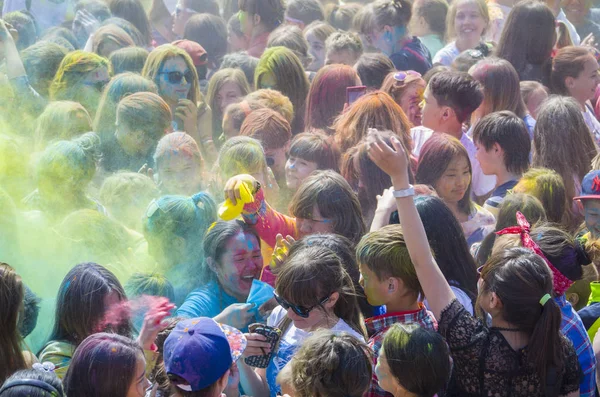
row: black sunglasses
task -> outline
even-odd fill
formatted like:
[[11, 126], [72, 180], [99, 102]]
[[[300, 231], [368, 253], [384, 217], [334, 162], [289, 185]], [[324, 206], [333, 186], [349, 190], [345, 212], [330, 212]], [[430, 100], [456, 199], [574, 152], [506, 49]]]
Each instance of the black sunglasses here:
[[192, 71], [189, 70], [184, 73], [178, 72], [180, 71], [162, 72], [158, 74], [166, 74], [168, 77], [168, 82], [172, 84], [179, 84], [185, 76], [185, 79], [187, 83], [191, 83], [194, 77]]
[[330, 295], [320, 301], [319, 303], [309, 308], [306, 308], [302, 306], [297, 306], [290, 303], [280, 297], [274, 292], [274, 296], [279, 305], [284, 309], [287, 310], [291, 308], [294, 313], [303, 318], [308, 318], [311, 312], [315, 307], [320, 306], [326, 303], [330, 299]]

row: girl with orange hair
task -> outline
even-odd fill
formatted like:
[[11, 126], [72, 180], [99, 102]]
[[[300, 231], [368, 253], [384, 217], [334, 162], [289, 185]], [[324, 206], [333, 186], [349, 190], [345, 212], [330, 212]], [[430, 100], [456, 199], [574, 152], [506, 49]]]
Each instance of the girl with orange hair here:
[[381, 88], [381, 90], [389, 94], [402, 109], [405, 113], [413, 126], [420, 126], [422, 115], [420, 104], [423, 100], [423, 96], [426, 84], [420, 73], [413, 71], [401, 71], [389, 73], [386, 77]]
[[408, 154], [411, 151], [410, 122], [398, 104], [387, 93], [380, 91], [375, 91], [360, 98], [348, 108], [348, 110], [337, 119], [334, 125], [335, 133], [335, 139], [340, 148], [343, 153], [357, 144], [366, 135], [369, 128], [376, 128], [380, 130], [389, 130], [396, 134], [407, 149]]

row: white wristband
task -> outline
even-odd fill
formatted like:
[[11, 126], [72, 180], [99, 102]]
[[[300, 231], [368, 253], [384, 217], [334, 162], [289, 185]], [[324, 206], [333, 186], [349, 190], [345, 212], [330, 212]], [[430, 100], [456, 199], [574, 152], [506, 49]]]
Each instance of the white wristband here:
[[393, 194], [395, 198], [402, 198], [406, 197], [413, 196], [415, 195], [414, 186], [409, 184], [409, 188], [399, 190], [395, 190], [394, 189]]

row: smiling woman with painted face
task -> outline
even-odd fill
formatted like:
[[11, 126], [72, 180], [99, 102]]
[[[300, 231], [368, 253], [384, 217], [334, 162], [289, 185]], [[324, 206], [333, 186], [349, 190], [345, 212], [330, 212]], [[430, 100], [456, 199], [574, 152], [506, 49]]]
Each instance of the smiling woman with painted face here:
[[173, 130], [178, 131], [184, 131], [193, 137], [204, 150], [203, 144], [210, 145], [211, 137], [211, 111], [200, 92], [198, 77], [193, 61], [186, 51], [169, 44], [158, 47], [151, 52], [142, 71], [142, 75], [152, 80], [157, 85], [159, 94], [170, 107], [173, 118]]
[[245, 304], [254, 279], [259, 279], [263, 268], [263, 261], [260, 244], [260, 239], [255, 231], [250, 226], [239, 220], [227, 221], [219, 221], [213, 224], [206, 234], [204, 241], [204, 251], [205, 259], [201, 286], [190, 293], [177, 312], [178, 316], [193, 318], [198, 317], [213, 317], [217, 321], [244, 330], [254, 318], [256, 313], [255, 307], [251, 304]]

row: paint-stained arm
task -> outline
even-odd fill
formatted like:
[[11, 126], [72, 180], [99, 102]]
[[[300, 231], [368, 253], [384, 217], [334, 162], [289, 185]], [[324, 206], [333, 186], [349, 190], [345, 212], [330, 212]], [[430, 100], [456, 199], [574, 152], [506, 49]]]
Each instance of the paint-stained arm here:
[[229, 179], [225, 186], [225, 197], [230, 199], [234, 204], [241, 198], [240, 193], [241, 184], [246, 184], [251, 191], [254, 192], [254, 201], [245, 205], [243, 211], [242, 215], [246, 223], [254, 225], [261, 239], [271, 247], [275, 246], [277, 233], [286, 236], [291, 236], [297, 239], [298, 235], [295, 218], [292, 218], [280, 213], [274, 209], [266, 202], [262, 188], [256, 179], [249, 175], [238, 175]]

